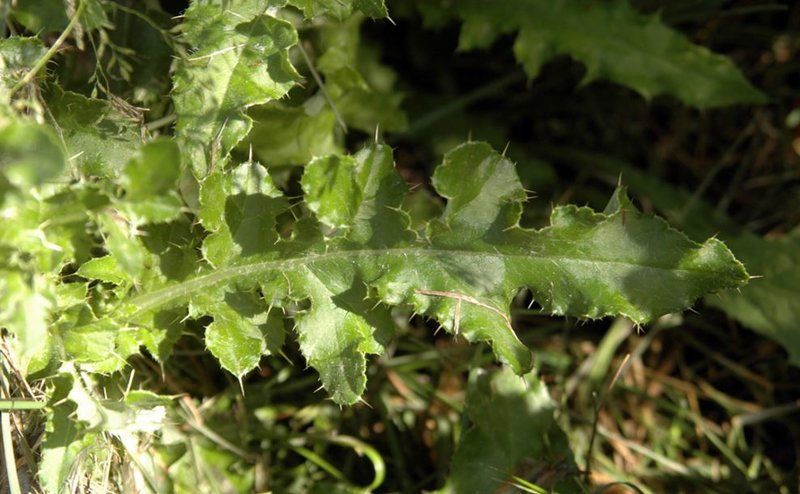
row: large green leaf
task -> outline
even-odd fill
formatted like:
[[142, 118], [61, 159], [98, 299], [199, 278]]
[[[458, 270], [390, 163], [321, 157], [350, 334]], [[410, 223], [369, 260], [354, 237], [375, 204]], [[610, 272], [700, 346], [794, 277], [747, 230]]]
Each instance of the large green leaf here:
[[253, 122], [243, 111], [250, 107], [283, 97], [297, 81], [299, 77], [289, 60], [288, 49], [297, 43], [297, 32], [289, 22], [274, 17], [272, 13], [286, 2], [279, 0], [236, 0], [223, 3], [199, 0], [192, 3], [185, 13], [183, 26], [185, 39], [194, 49], [192, 53], [181, 59], [174, 80], [173, 98], [177, 115], [176, 133], [185, 145], [186, 158], [197, 176], [206, 176], [216, 162], [225, 159], [228, 152], [246, 136]]
[[661, 94], [673, 95], [685, 103], [700, 108], [716, 107], [739, 103], [763, 103], [767, 98], [749, 83], [730, 60], [692, 43], [685, 37], [662, 23], [657, 15], [644, 15], [637, 12], [624, 0], [611, 0], [600, 2], [589, 0], [508, 0], [501, 2], [486, 0], [462, 0], [449, 6], [464, 20], [458, 47], [463, 50], [487, 47], [502, 34], [517, 32], [514, 48], [515, 55], [530, 77], [536, 77], [545, 63], [556, 55], [568, 55], [586, 65], [585, 82], [606, 79], [630, 87], [648, 99]]
[[[149, 326], [152, 313], [189, 304], [191, 316], [214, 316], [210, 347], [234, 353], [221, 356], [238, 375], [254, 364], [265, 350], [254, 330], [241, 331], [244, 318], [261, 325], [251, 300], [260, 300], [262, 313], [273, 305], [292, 306], [301, 349], [311, 365], [319, 371], [324, 386], [338, 403], [354, 403], [365, 389], [366, 354], [381, 353], [394, 329], [387, 308], [401, 304], [438, 321], [449, 332], [462, 334], [470, 341], [489, 341], [497, 357], [521, 374], [531, 368], [531, 352], [518, 340], [510, 324], [509, 303], [519, 289], [526, 286], [547, 313], [593, 318], [622, 313], [641, 323], [668, 312], [684, 309], [704, 293], [740, 285], [748, 279], [747, 273], [718, 239], [696, 244], [661, 220], [637, 212], [620, 189], [604, 214], [571, 205], [554, 209], [551, 226], [538, 231], [518, 227], [524, 193], [512, 163], [483, 143], [466, 143], [448, 154], [435, 175], [435, 186], [449, 201], [443, 215], [431, 222], [423, 239], [409, 230], [407, 216], [399, 208], [406, 187], [393, 168], [390, 150], [385, 145], [368, 148], [353, 157], [322, 158], [309, 163], [303, 181], [306, 203], [323, 224], [308, 216], [300, 220], [289, 237], [276, 234], [273, 217], [283, 206], [266, 176], [253, 164], [208, 177], [202, 185], [200, 219], [213, 233], [203, 246], [208, 258], [216, 236], [239, 254], [213, 256], [214, 267], [182, 282], [153, 286], [124, 303], [109, 316], [125, 327]], [[246, 311], [231, 302], [250, 296]], [[248, 212], [250, 202], [271, 213]]]

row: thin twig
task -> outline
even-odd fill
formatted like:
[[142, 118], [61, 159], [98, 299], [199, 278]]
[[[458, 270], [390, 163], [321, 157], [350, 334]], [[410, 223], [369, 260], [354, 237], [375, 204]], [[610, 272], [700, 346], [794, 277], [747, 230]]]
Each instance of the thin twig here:
[[592, 453], [594, 443], [597, 435], [599, 424], [599, 413], [609, 394], [618, 380], [627, 371], [630, 366], [631, 360], [631, 354], [627, 353], [617, 371], [606, 388], [599, 397], [597, 393], [593, 391], [592, 395], [595, 402], [592, 429], [586, 455], [585, 465], [584, 469], [585, 473], [585, 479], [587, 483], [590, 481]]
[[[5, 464], [8, 487], [11, 494], [21, 494], [21, 490], [17, 473], [17, 465], [12, 440], [10, 414], [9, 412], [4, 411], [0, 413], [0, 437], [2, 441], [3, 459]], [[0, 369], [0, 380], [2, 380], [2, 396], [6, 397], [6, 390], [9, 386], [4, 372]]]
[[331, 108], [338, 123], [346, 134], [347, 131], [347, 127], [341, 115], [326, 89], [325, 85], [320, 76], [302, 45], [302, 43], [298, 43], [297, 46], [307, 65], [314, 79], [318, 85], [325, 99]]
[[30, 71], [12, 87], [9, 93], [9, 97], [13, 96], [19, 90], [26, 85], [31, 82], [41, 69], [44, 68], [49, 61], [55, 54], [76, 26], [85, 8], [86, 2], [81, 0], [78, 8], [66, 28], [47, 51], [43, 57], [41, 57]]

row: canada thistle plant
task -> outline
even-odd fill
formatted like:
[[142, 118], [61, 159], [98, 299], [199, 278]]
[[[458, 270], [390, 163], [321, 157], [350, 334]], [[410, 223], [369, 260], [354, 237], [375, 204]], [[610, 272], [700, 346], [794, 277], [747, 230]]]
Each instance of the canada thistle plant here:
[[[182, 335], [200, 326], [206, 348], [239, 382], [266, 357], [281, 353], [286, 338], [293, 338], [334, 403], [354, 405], [365, 391], [368, 355], [381, 355], [395, 336], [393, 309], [428, 317], [450, 333], [490, 347], [499, 362], [530, 380], [534, 351], [520, 341], [511, 322], [510, 303], [525, 289], [546, 314], [589, 319], [623, 315], [640, 324], [689, 307], [703, 295], [744, 285], [749, 277], [744, 267], [716, 237], [697, 244], [659, 218], [639, 211], [619, 186], [602, 212], [572, 205], [554, 207], [547, 227], [532, 230], [519, 226], [527, 194], [511, 161], [484, 142], [466, 142], [447, 152], [432, 176], [432, 190], [445, 207], [428, 219], [413, 218], [405, 206], [410, 189], [396, 169], [392, 149], [378, 138], [351, 155], [344, 150], [342, 130], [402, 132], [407, 123], [391, 71], [359, 43], [359, 27], [366, 18], [383, 19], [388, 15], [382, 0], [312, 1], [249, 0], [193, 1], [176, 25], [154, 6], [129, 7], [101, 0], [69, 2], [20, 1], [0, 8], [21, 31], [42, 36], [7, 35], [0, 43], [0, 326], [9, 333], [9, 366], [19, 379], [46, 382], [46, 430], [39, 478], [46, 491], [59, 492], [81, 454], [110, 435], [131, 451], [140, 432], [153, 432], [165, 423], [170, 400], [151, 392], [126, 390], [117, 402], [98, 398], [94, 380], [124, 371], [133, 355], [144, 355], [164, 366]], [[689, 105], [707, 107], [764, 100], [727, 59], [692, 44], [654, 17], [638, 14], [624, 1], [607, 2], [513, 0], [499, 10], [473, 0], [429, 7], [462, 20], [461, 49], [483, 47], [502, 34], [515, 34], [515, 54], [530, 78], [555, 54], [572, 54], [587, 67], [587, 80], [601, 77], [630, 87], [646, 97], [669, 93]], [[517, 389], [505, 374], [476, 380], [475, 389]], [[588, 34], [613, 22], [621, 40], [637, 39], [634, 47]], [[123, 46], [115, 40], [125, 24], [141, 31], [141, 45]], [[303, 166], [299, 184], [277, 169], [288, 165]], [[533, 379], [537, 403], [546, 401], [546, 391]], [[290, 197], [287, 191], [298, 185], [303, 197]], [[311, 35], [301, 43], [298, 28]], [[653, 55], [637, 58], [637, 48]]]

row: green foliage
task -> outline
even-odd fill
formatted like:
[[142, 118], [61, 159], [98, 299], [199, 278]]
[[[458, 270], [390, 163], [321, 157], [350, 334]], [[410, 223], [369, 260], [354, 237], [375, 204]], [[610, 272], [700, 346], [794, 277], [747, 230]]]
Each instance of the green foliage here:
[[71, 92], [62, 90], [57, 86], [47, 95], [46, 104], [51, 113], [67, 154], [72, 160], [79, 174], [85, 177], [115, 178], [120, 176], [125, 165], [134, 155], [143, 142], [139, 132], [139, 122], [121, 111], [108, 101], [90, 98]]
[[662, 213], [675, 224], [679, 225], [692, 237], [698, 239], [711, 235], [717, 235], [726, 242], [736, 256], [745, 263], [755, 278], [745, 286], [707, 296], [708, 303], [721, 308], [729, 315], [748, 327], [778, 342], [786, 349], [793, 364], [800, 365], [800, 335], [796, 328], [796, 322], [800, 316], [800, 299], [790, 295], [800, 280], [798, 233], [797, 229], [780, 238], [772, 239], [763, 238], [741, 228], [733, 220], [683, 189], [672, 187], [641, 172], [629, 165], [612, 159], [604, 159], [584, 153], [572, 151], [565, 153], [553, 153], [594, 169], [619, 172], [625, 175], [626, 181], [637, 194], [648, 197]]
[[739, 257], [746, 262], [758, 279], [740, 291], [725, 291], [707, 298], [711, 305], [719, 307], [735, 319], [781, 344], [787, 350], [791, 364], [800, 366], [800, 335], [797, 330], [796, 322], [800, 316], [800, 301], [793, 295], [800, 280], [800, 230], [795, 229], [783, 238], [769, 240], [743, 232], [738, 236], [732, 236], [726, 240]]
[[[546, 388], [534, 373], [519, 377], [504, 369], [487, 373], [476, 369], [471, 375], [466, 399], [467, 413], [472, 425], [464, 432], [460, 445], [453, 458], [453, 467], [443, 493], [494, 492], [512, 483], [512, 476], [527, 475], [525, 471], [548, 472], [557, 467], [564, 473], [575, 468], [565, 436], [555, 423], [553, 417], [553, 403]], [[572, 482], [564, 481], [557, 488], [566, 492], [577, 492], [578, 486]]]
[[288, 49], [297, 43], [297, 34], [292, 25], [267, 13], [271, 3], [265, 0], [238, 0], [224, 5], [207, 2], [194, 2], [184, 15], [184, 40], [194, 49], [182, 58], [174, 79], [173, 98], [177, 114], [176, 131], [185, 142], [188, 162], [196, 175], [201, 176], [209, 173], [216, 160], [224, 159], [228, 152], [245, 137], [250, 130], [253, 121], [242, 112], [248, 107], [282, 98], [296, 82], [298, 75], [288, 59]]
[[[29, 195], [31, 190], [59, 177], [67, 168], [67, 161], [51, 130], [31, 122], [14, 119], [6, 122], [0, 129], [0, 199], [3, 209], [2, 215], [5, 226], [0, 233], [0, 245], [6, 255], [0, 265], [0, 302], [4, 308], [0, 312], [0, 325], [17, 329], [18, 337], [17, 355], [22, 369], [38, 368], [44, 355], [50, 352], [48, 336], [48, 321], [55, 304], [56, 280], [50, 271], [59, 267], [62, 248], [47, 238], [40, 228], [39, 212], [44, 209], [37, 200]], [[34, 252], [38, 257], [27, 258]]]
[[[152, 325], [161, 310], [188, 304], [191, 317], [212, 316], [214, 321], [206, 330], [207, 345], [224, 367], [239, 377], [256, 366], [266, 349], [267, 313], [272, 306], [307, 300], [311, 307], [294, 314], [300, 347], [309, 364], [319, 371], [323, 385], [337, 403], [354, 404], [365, 390], [366, 354], [381, 353], [392, 334], [392, 323], [385, 306], [406, 305], [471, 341], [490, 341], [498, 358], [522, 374], [531, 367], [530, 351], [518, 341], [510, 324], [509, 302], [518, 288], [528, 287], [547, 313], [589, 318], [623, 313], [641, 324], [659, 315], [686, 307], [701, 294], [746, 282], [748, 276], [720, 241], [712, 239], [699, 246], [661, 222], [635, 211], [621, 190], [604, 215], [572, 206], [554, 209], [551, 227], [537, 232], [517, 226], [525, 194], [510, 162], [482, 143], [468, 143], [450, 152], [434, 176], [434, 185], [449, 202], [443, 214], [429, 224], [425, 238], [416, 239], [400, 206], [406, 187], [392, 166], [391, 152], [384, 146], [369, 147], [353, 157], [335, 156], [313, 160], [306, 168], [302, 182], [306, 203], [324, 228], [320, 232], [309, 217], [289, 239], [281, 239], [275, 229], [275, 218], [289, 206], [258, 164], [245, 163], [216, 180], [213, 174], [201, 185], [201, 222], [214, 232], [203, 244], [204, 254], [213, 267], [178, 283], [155, 284], [147, 291], [148, 281], [133, 277], [141, 292], [113, 310], [114, 326], [132, 326], [151, 333], [164, 329]], [[89, 327], [109, 324], [103, 317]], [[257, 291], [269, 305], [260, 302]]]
[[120, 184], [125, 190], [125, 200], [120, 203], [118, 209], [134, 226], [150, 223], [160, 223], [172, 220], [180, 214], [183, 204], [176, 190], [177, 183], [180, 176], [180, 150], [174, 142], [163, 138], [144, 144], [126, 165], [120, 178]]
[[311, 98], [301, 107], [290, 107], [277, 103], [255, 107], [247, 113], [254, 121], [253, 129], [239, 147], [244, 151], [250, 152], [267, 166], [275, 166], [305, 164], [315, 157], [342, 152], [335, 135], [336, 118], [334, 114], [321, 98]]
[[316, 62], [318, 69], [325, 78], [325, 87], [327, 95], [345, 123], [356, 129], [371, 133], [377, 128], [386, 131], [404, 131], [407, 124], [405, 115], [401, 108], [402, 96], [394, 91], [396, 75], [393, 71], [379, 63], [379, 53], [360, 41], [360, 28], [364, 19], [360, 16], [354, 16], [340, 24], [329, 24], [320, 29], [319, 34], [320, 55]]
[[60, 176], [67, 167], [66, 158], [51, 131], [34, 123], [16, 120], [7, 122], [0, 130], [0, 151], [2, 158], [0, 166], [3, 176], [3, 182], [9, 184], [1, 191], [12, 190], [22, 191], [32, 187], [39, 186]]
[[[516, 32], [514, 53], [530, 78], [536, 77], [544, 64], [556, 55], [568, 55], [586, 65], [585, 83], [605, 79], [630, 87], [647, 99], [664, 94], [672, 95], [689, 105], [706, 108], [742, 103], [764, 103], [766, 97], [748, 82], [728, 58], [713, 54], [705, 48], [695, 45], [662, 22], [657, 15], [644, 15], [637, 12], [624, 0], [601, 2], [566, 0], [512, 0], [499, 3], [483, 0], [466, 0], [453, 7], [446, 7], [445, 12], [454, 12], [463, 19], [459, 48], [465, 50], [489, 47], [500, 35]], [[441, 17], [442, 11], [428, 11], [429, 18]]]
[[375, 18], [382, 18], [388, 15], [386, 7], [383, 0], [289, 0], [289, 4], [302, 10], [306, 18], [311, 18], [326, 15], [339, 19], [345, 19], [351, 15], [354, 10], [359, 10], [368, 16]]
[[[29, 31], [36, 33], [43, 32], [47, 33], [65, 30], [71, 16], [75, 14], [75, 3], [66, 5], [61, 3], [47, 0], [21, 0], [15, 3], [12, 13], [12, 17]], [[97, 29], [101, 27], [108, 27], [109, 22], [101, 0], [82, 0], [86, 5], [84, 14], [80, 20], [83, 29], [88, 30]]]
[[44, 56], [46, 49], [38, 38], [14, 37], [0, 40], [0, 82], [2, 86], [0, 90], [0, 102], [6, 111], [11, 96], [10, 91], [16, 84], [17, 80], [33, 67], [40, 58]]
[[[397, 79], [404, 75], [387, 64], [379, 48], [365, 41], [365, 25], [389, 16], [383, 0], [196, 0], [174, 21], [150, 1], [135, 5], [99, 0], [56, 2], [21, 0], [6, 7], [8, 28], [0, 46], [0, 327], [3, 331], [3, 400], [9, 375], [19, 383], [13, 389], [47, 400], [37, 478], [46, 493], [109, 488], [120, 491], [241, 492], [286, 488], [286, 492], [364, 492], [378, 489], [387, 476], [381, 452], [352, 436], [332, 434], [335, 421], [369, 393], [367, 377], [383, 371], [393, 383], [391, 359], [410, 331], [402, 321], [411, 316], [458, 339], [488, 347], [504, 368], [485, 373], [477, 356], [470, 366], [465, 424], [442, 492], [494, 492], [523, 474], [558, 465], [562, 473], [553, 488], [577, 489], [576, 463], [563, 432], [557, 427], [547, 387], [531, 370], [543, 354], [516, 325], [511, 309], [527, 296], [543, 315], [590, 320], [623, 315], [638, 325], [690, 308], [701, 296], [788, 347], [796, 364], [800, 345], [788, 326], [798, 312], [783, 281], [747, 284], [748, 272], [710, 227], [698, 230], [685, 223], [691, 239], [660, 218], [638, 210], [620, 185], [602, 212], [572, 204], [553, 206], [546, 227], [522, 227], [529, 197], [512, 160], [485, 142], [469, 140], [448, 151], [419, 191], [406, 182], [415, 172], [379, 135], [403, 136], [409, 120]], [[517, 33], [514, 52], [531, 78], [555, 55], [568, 54], [587, 65], [586, 82], [601, 77], [632, 88], [648, 98], [667, 93], [697, 108], [764, 101], [729, 60], [691, 42], [655, 17], [640, 14], [622, 0], [605, 3], [515, 0], [501, 6], [471, 0], [419, 7], [431, 19], [462, 18], [459, 49], [486, 48], [505, 33]], [[746, 233], [726, 237], [737, 255], [764, 273], [793, 270], [796, 234], [774, 243]], [[348, 449], [367, 456], [371, 482], [349, 481], [330, 448]], [[333, 404], [305, 403], [279, 408], [278, 390], [289, 396], [317, 379]], [[277, 465], [276, 486], [262, 485], [266, 456]], [[235, 398], [212, 387], [228, 380], [238, 383]], [[390, 430], [405, 419], [389, 418], [387, 401], [378, 393]], [[300, 377], [284, 360], [312, 368]], [[765, 261], [765, 248], [774, 249], [774, 265]], [[438, 389], [426, 393], [448, 403]], [[227, 371], [206, 379], [209, 368]], [[181, 381], [197, 385], [188, 395]], [[436, 353], [436, 365], [451, 365]]]

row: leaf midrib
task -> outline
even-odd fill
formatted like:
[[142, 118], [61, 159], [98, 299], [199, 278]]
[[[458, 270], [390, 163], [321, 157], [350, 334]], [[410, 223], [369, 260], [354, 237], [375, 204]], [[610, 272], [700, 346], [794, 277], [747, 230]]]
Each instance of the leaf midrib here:
[[530, 255], [513, 253], [479, 252], [467, 250], [441, 249], [388, 248], [380, 250], [372, 249], [347, 250], [301, 257], [277, 259], [221, 268], [211, 272], [180, 283], [135, 296], [128, 302], [138, 308], [128, 319], [133, 319], [147, 311], [176, 299], [225, 281], [258, 273], [279, 270], [284, 271], [298, 265], [308, 266], [308, 265], [331, 260], [366, 257], [402, 256], [407, 258], [411, 255], [435, 257], [447, 256], [468, 257], [479, 256], [485, 258], [505, 259], [512, 258], [537, 258], [544, 259], [557, 263], [582, 263], [622, 265], [661, 271], [693, 273], [694, 272], [714, 272], [707, 269], [692, 269], [673, 267], [668, 267], [610, 259], [597, 259], [548, 254], [534, 254]]

